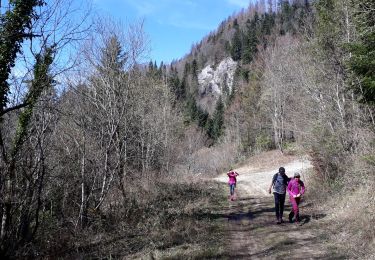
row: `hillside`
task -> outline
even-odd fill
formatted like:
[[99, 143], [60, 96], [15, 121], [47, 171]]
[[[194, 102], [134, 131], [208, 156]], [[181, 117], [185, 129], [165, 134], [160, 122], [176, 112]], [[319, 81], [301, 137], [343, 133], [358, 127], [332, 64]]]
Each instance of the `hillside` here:
[[[236, 158], [273, 148], [289, 153], [306, 153], [311, 156], [315, 171], [311, 197], [316, 203], [317, 210], [321, 210], [323, 204], [331, 208], [338, 213], [332, 220], [338, 223], [331, 235], [333, 240], [350, 237], [341, 250], [352, 253], [354, 257], [371, 255], [370, 245], [374, 243], [374, 228], [370, 227], [374, 210], [374, 183], [372, 179], [374, 145], [369, 141], [374, 139], [373, 96], [374, 69], [369, 63], [373, 54], [373, 24], [370, 17], [373, 4], [368, 1], [290, 1], [269, 1], [268, 5], [261, 1], [222, 22], [219, 28], [193, 47], [189, 54], [170, 66], [183, 69], [180, 73], [186, 88], [188, 99], [186, 111], [190, 123], [198, 125], [209, 137], [208, 145], [217, 144], [222, 148], [228, 145], [238, 152]], [[222, 72], [220, 77], [215, 69], [228, 59], [232, 59], [236, 67], [234, 74]], [[223, 79], [230, 79], [231, 85], [222, 80], [214, 82], [211, 75]], [[355, 208], [357, 212], [369, 212], [365, 216], [344, 209]], [[363, 196], [370, 199], [358, 203], [354, 202]], [[194, 68], [191, 75], [188, 68]], [[202, 75], [206, 75], [206, 80], [202, 80]], [[207, 91], [207, 86], [214, 91]]]
[[[191, 52], [170, 64], [145, 63], [149, 44], [142, 20], [125, 25], [97, 15], [90, 21], [89, 8], [81, 1], [44, 0], [8, 1], [0, 10], [0, 259], [31, 258], [62, 259], [101, 258], [174, 259], [251, 258], [302, 257], [302, 249], [309, 258], [335, 258], [370, 259], [374, 258], [375, 184], [373, 174], [375, 169], [374, 68], [374, 0], [281, 0], [257, 1], [223, 21], [216, 29], [192, 47]], [[308, 185], [302, 206], [305, 221], [302, 226], [277, 225], [273, 216], [272, 197], [264, 191], [271, 174], [282, 165], [289, 171], [310, 169], [301, 175]], [[240, 171], [237, 201], [227, 201], [228, 188], [223, 175], [230, 167]], [[230, 246], [232, 240], [239, 241], [235, 246]]]

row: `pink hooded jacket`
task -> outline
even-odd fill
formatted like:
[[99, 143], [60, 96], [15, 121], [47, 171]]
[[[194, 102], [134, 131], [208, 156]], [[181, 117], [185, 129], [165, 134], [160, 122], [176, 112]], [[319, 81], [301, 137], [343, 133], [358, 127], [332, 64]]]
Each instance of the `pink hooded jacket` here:
[[231, 171], [227, 173], [227, 174], [229, 178], [228, 184], [230, 185], [232, 184], [236, 184], [236, 176], [238, 176], [238, 173], [234, 171]]
[[291, 198], [296, 195], [299, 194], [303, 195], [305, 191], [305, 187], [303, 182], [299, 179], [298, 178], [294, 178], [290, 180], [288, 184], [287, 190]]

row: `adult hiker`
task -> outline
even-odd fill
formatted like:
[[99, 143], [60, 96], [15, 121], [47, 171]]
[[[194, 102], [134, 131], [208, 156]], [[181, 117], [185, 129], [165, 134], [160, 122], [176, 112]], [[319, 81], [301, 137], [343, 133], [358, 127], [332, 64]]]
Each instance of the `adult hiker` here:
[[229, 178], [228, 185], [229, 183], [230, 191], [230, 200], [233, 201], [234, 199], [234, 193], [236, 185], [237, 180], [236, 177], [240, 175], [239, 174], [231, 168], [229, 172], [227, 174]]
[[289, 194], [290, 201], [292, 205], [292, 209], [290, 213], [289, 214], [289, 222], [292, 223], [293, 221], [293, 216], [296, 223], [299, 223], [300, 219], [299, 212], [299, 205], [301, 200], [301, 196], [305, 193], [305, 186], [303, 182], [302, 182], [300, 178], [300, 174], [298, 172], [294, 174], [294, 178], [289, 181], [288, 185], [287, 190]]
[[271, 195], [271, 190], [273, 187], [273, 191], [275, 203], [275, 210], [276, 214], [277, 224], [281, 224], [283, 221], [283, 215], [285, 200], [286, 192], [286, 188], [290, 179], [285, 173], [285, 169], [284, 167], [280, 167], [278, 171], [278, 173], [274, 174], [271, 184], [269, 188], [269, 192]]

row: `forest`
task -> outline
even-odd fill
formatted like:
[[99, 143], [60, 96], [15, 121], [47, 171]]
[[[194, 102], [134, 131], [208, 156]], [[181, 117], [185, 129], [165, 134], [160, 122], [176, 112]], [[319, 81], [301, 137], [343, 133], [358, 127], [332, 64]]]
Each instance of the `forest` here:
[[[375, 2], [370, 0], [274, 0], [251, 2], [248, 8], [230, 16], [198, 43], [194, 43], [189, 53], [167, 64], [144, 60], [150, 45], [142, 20], [127, 24], [93, 14], [86, 1], [62, 0], [0, 0], [0, 257], [5, 258], [143, 258], [136, 254], [191, 244], [207, 251], [200, 258], [204, 258], [222, 246], [223, 229], [207, 213], [212, 205], [221, 205], [223, 198], [222, 187], [208, 180], [252, 156], [275, 149], [284, 154], [308, 154], [314, 167], [314, 179], [309, 196], [315, 207], [334, 211], [334, 231], [329, 239], [347, 241], [342, 249], [349, 258], [365, 259], [374, 256], [375, 186]], [[227, 57], [236, 63], [232, 87], [224, 86], [221, 96], [205, 95], [201, 89], [199, 79], [201, 71], [207, 66], [215, 68]], [[209, 105], [203, 106], [203, 98], [210, 100]]]

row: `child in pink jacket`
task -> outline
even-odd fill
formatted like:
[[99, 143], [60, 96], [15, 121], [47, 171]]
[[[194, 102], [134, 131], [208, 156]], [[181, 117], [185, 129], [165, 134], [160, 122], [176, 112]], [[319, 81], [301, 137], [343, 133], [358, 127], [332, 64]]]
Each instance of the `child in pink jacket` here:
[[298, 223], [300, 221], [299, 214], [299, 208], [298, 208], [301, 198], [301, 197], [305, 192], [305, 188], [304, 184], [300, 179], [300, 174], [295, 172], [294, 177], [294, 178], [289, 181], [288, 185], [287, 190], [289, 194], [290, 201], [292, 205], [292, 210], [289, 215], [289, 222], [292, 223], [293, 221], [293, 217], [295, 217], [295, 221]]
[[230, 170], [227, 174], [229, 178], [228, 185], [229, 183], [230, 189], [230, 200], [234, 201], [234, 192], [237, 180], [236, 178], [239, 174], [231, 169]]

